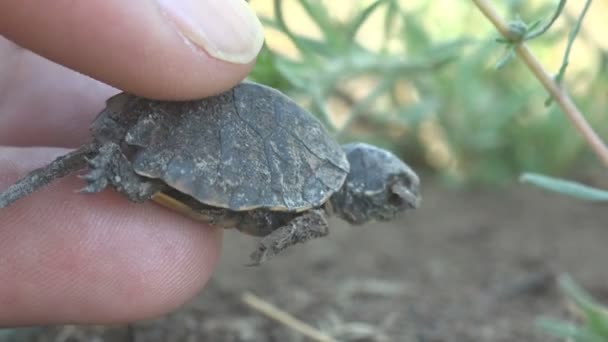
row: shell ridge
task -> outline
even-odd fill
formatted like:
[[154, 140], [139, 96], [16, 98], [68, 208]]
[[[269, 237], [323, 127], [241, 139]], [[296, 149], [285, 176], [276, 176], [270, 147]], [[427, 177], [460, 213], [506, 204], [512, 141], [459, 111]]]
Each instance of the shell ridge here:
[[[243, 118], [239, 109], [237, 102], [236, 96], [236, 92], [233, 91], [232, 94], [233, 99], [233, 103], [235, 110], [236, 115], [240, 120], [244, 122], [246, 126], [250, 128], [262, 141], [264, 153], [264, 155], [270, 176], [270, 181], [271, 189], [273, 188], [272, 186], [275, 176], [274, 178], [272, 167], [272, 162], [270, 159], [270, 154], [268, 153], [269, 145], [267, 139], [272, 136], [272, 132], [266, 136], [265, 136], [255, 127], [248, 121]], [[284, 192], [280, 191], [281, 198], [284, 198]], [[289, 210], [291, 207], [284, 203]]]
[[[317, 177], [319, 176], [315, 177], [327, 188], [331, 190], [337, 190], [339, 189], [334, 189], [332, 186], [328, 185], [322, 177]], [[315, 175], [317, 175], [319, 172], [324, 166], [323, 164], [313, 170]]]
[[[270, 187], [273, 191], [274, 193], [275, 189], [272, 185], [274, 180], [274, 177], [272, 167], [272, 162], [270, 158], [272, 154], [278, 155], [267, 141], [264, 141], [264, 153], [266, 160], [267, 165], [269, 169], [270, 177]], [[289, 210], [293, 209], [292, 208], [288, 203], [285, 198], [285, 193], [282, 189], [283, 185], [281, 181], [281, 189], [279, 192], [279, 194], [282, 200], [285, 207]], [[268, 135], [272, 137], [272, 134]], [[279, 159], [283, 159], [280, 156]]]
[[[268, 144], [270, 148], [270, 149], [275, 157], [280, 160], [287, 163], [288, 161], [285, 159], [283, 157], [272, 145]], [[289, 210], [291, 210], [294, 208], [293, 207], [289, 205], [287, 199], [286, 200], [286, 195], [284, 191], [281, 191], [281, 198], [285, 207]]]
[[334, 161], [324, 157], [319, 157], [303, 140], [296, 135], [289, 129], [283, 126], [280, 125], [278, 126], [282, 128], [296, 140], [301, 144], [313, 155], [318, 159], [321, 160], [329, 162], [331, 164], [342, 171], [349, 172], [349, 170], [345, 170], [342, 166], [334, 162]]
[[224, 128], [225, 127], [221, 127], [218, 131], [219, 146], [218, 151], [219, 149], [218, 156], [218, 160], [216, 170], [216, 175], [215, 186], [220, 181], [221, 177], [221, 170], [223, 154], [222, 141], [223, 143], [222, 132]]
[[[345, 169], [342, 166], [331, 160], [327, 158], [322, 158], [317, 155], [308, 145], [289, 128], [282, 125], [280, 119], [276, 115], [278, 112], [276, 108], [276, 102], [273, 102], [273, 106], [275, 114], [275, 120], [278, 127], [282, 128], [286, 131], [295, 139], [300, 143], [311, 153], [316, 157], [321, 160], [327, 161], [343, 171], [348, 173], [351, 170]], [[321, 126], [321, 131], [328, 135], [322, 125], [318, 120], [318, 119], [308, 112], [307, 114], [310, 118], [311, 124], [316, 124]]]
[[258, 129], [254, 127], [251, 123], [243, 118], [238, 107], [235, 94], [233, 91], [233, 102], [235, 110], [235, 112], [238, 118], [242, 121], [260, 137], [263, 141], [268, 138], [271, 134], [267, 136], [262, 135], [258, 130]]
[[[168, 172], [169, 166], [173, 164], [173, 162], [177, 159], [178, 155], [174, 154], [163, 167], [163, 177], [161, 178], [165, 179], [170, 178]], [[192, 196], [194, 192], [193, 191], [189, 191], [185, 188], [183, 187], [179, 187], [179, 188], [174, 184], [172, 187], [188, 195]]]

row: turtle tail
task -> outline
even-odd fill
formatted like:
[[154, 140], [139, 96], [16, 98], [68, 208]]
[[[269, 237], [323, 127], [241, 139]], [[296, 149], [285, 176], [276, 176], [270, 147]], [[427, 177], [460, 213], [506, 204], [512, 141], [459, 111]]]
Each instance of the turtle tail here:
[[95, 143], [89, 143], [82, 146], [78, 149], [59, 157], [47, 165], [41, 168], [32, 171], [2, 192], [0, 194], [0, 208], [6, 208], [14, 202], [21, 198], [26, 196], [42, 188], [57, 179], [65, 176], [84, 167], [87, 159], [95, 150]]

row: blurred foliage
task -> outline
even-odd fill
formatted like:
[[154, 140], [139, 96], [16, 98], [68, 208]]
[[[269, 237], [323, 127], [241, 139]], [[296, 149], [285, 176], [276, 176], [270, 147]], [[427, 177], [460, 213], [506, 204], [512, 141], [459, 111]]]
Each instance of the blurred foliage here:
[[567, 297], [574, 305], [575, 315], [579, 317], [578, 323], [545, 318], [539, 319], [537, 323], [544, 329], [555, 336], [562, 337], [567, 341], [580, 342], [604, 342], [608, 341], [608, 309], [604, 307], [596, 301], [583, 289], [568, 276], [564, 275], [559, 280], [560, 287]]
[[[496, 43], [497, 33], [468, 3], [385, 0], [367, 1], [276, 0], [253, 0], [252, 4], [259, 12], [267, 31], [267, 43], [251, 75], [252, 79], [279, 88], [306, 106], [325, 123], [329, 130], [341, 141], [364, 140], [392, 149], [410, 163], [432, 168], [447, 179], [460, 183], [490, 183], [511, 182], [522, 171], [559, 174], [590, 161], [582, 158], [586, 150], [582, 140], [556, 105], [544, 106], [547, 95], [525, 67], [516, 61], [506, 64], [499, 71], [495, 67], [504, 54], [504, 46]], [[608, 134], [608, 122], [603, 117], [608, 104], [608, 53], [584, 25], [570, 61], [573, 65], [581, 58], [577, 68], [570, 66], [565, 81], [575, 100], [600, 135]], [[548, 32], [531, 42], [533, 50], [542, 59], [559, 64], [569, 30], [576, 18], [565, 12]], [[502, 11], [510, 18], [521, 16], [525, 22], [541, 22], [551, 17], [555, 10], [555, 1], [511, 1], [503, 2]]]

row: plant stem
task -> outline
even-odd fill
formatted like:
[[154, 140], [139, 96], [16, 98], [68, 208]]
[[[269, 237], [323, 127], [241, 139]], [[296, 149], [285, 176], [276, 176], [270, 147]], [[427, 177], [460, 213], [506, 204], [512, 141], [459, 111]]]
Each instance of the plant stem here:
[[[581, 112], [569, 96], [544, 69], [536, 57], [535, 57], [524, 42], [516, 42], [515, 49], [517, 54], [524, 62], [535, 76], [541, 83], [555, 101], [562, 109], [566, 115], [604, 165], [608, 168], [608, 148], [586, 120]], [[492, 4], [487, 0], [472, 0], [481, 12], [488, 18], [506, 40], [510, 38], [506, 22], [500, 16]]]
[[557, 84], [561, 85], [565, 72], [566, 68], [569, 63], [569, 56], [573, 45], [577, 35], [580, 30], [582, 21], [588, 10], [591, 4], [591, 0], [587, 0], [585, 4], [584, 8], [578, 20], [576, 20], [574, 28], [571, 31], [568, 38], [568, 41], [564, 55], [562, 64], [556, 77], [555, 77]]

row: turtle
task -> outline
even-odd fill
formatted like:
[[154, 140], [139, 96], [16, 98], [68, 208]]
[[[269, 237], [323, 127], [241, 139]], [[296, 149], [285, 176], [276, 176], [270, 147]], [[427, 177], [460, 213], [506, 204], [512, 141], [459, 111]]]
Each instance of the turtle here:
[[141, 203], [149, 200], [193, 218], [215, 226], [232, 228], [260, 238], [257, 248], [251, 255], [251, 265], [259, 265], [290, 246], [329, 234], [328, 216], [335, 215], [354, 225], [394, 219], [401, 212], [418, 207], [421, 201], [419, 176], [406, 163], [389, 151], [363, 142], [353, 142], [341, 146], [330, 135], [319, 120], [279, 90], [250, 81], [244, 81], [222, 93], [201, 99], [188, 101], [167, 101], [153, 100], [122, 92], [108, 99], [105, 107], [90, 125], [92, 139], [78, 149], [56, 159], [46, 166], [31, 172], [0, 194], [0, 209], [61, 177], [82, 170], [87, 170], [78, 176], [87, 184], [79, 191], [90, 195], [110, 187], [133, 202]]

